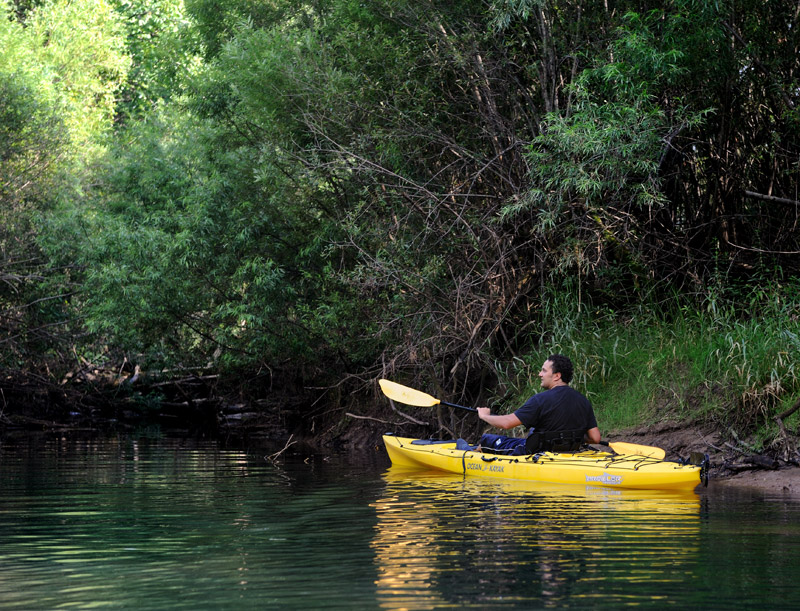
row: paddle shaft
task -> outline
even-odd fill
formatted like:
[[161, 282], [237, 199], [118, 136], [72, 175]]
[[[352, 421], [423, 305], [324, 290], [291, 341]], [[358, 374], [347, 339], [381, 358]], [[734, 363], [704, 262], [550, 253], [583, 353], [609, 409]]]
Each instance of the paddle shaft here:
[[467, 411], [473, 412], [477, 412], [476, 408], [464, 406], [447, 402], [443, 401], [439, 401], [440, 404], [455, 408], [461, 409]]

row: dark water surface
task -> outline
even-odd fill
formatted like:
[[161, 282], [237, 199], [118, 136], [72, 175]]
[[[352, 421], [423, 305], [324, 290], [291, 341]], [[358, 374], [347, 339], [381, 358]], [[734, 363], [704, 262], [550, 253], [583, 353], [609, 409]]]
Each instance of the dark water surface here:
[[459, 609], [616, 608], [629, 606], [709, 609], [800, 609], [800, 504], [796, 500], [715, 486], [693, 493], [630, 492], [598, 488], [527, 484], [392, 470], [383, 450], [357, 455], [327, 456], [287, 452], [274, 464], [264, 457], [276, 450], [225, 447], [214, 441], [124, 438], [83, 440], [28, 437], [0, 440], [0, 609], [126, 608], [131, 609]]

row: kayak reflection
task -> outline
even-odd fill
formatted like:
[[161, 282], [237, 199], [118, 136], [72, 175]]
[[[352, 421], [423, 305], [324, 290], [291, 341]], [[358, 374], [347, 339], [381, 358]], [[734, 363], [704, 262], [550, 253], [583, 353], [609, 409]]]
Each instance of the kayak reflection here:
[[614, 600], [620, 603], [655, 600], [652, 586], [679, 587], [685, 574], [698, 560], [701, 498], [692, 491], [633, 490], [509, 480], [493, 480], [392, 467], [384, 474], [385, 494], [373, 504], [377, 515], [376, 533], [372, 543], [378, 567], [377, 596], [383, 608], [435, 607], [455, 605], [479, 608], [512, 601], [522, 607], [559, 605], [568, 600], [581, 607]]

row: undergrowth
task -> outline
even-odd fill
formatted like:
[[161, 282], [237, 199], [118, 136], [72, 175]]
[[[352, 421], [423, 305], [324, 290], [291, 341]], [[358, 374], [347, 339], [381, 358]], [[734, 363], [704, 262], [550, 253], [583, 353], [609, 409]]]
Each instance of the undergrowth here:
[[[588, 395], [593, 404], [603, 432], [667, 420], [711, 422], [734, 437], [747, 436], [758, 449], [772, 445], [781, 434], [775, 418], [800, 399], [800, 318], [800, 281], [751, 288], [725, 298], [709, 294], [699, 305], [680, 304], [676, 299], [669, 308], [645, 307], [623, 313], [576, 307], [568, 295], [551, 299], [548, 319], [553, 321], [534, 349], [501, 368], [501, 373], [517, 404], [540, 389], [538, 375], [542, 363], [550, 353], [564, 353], [574, 361], [575, 375], [572, 386]], [[789, 433], [798, 434], [799, 416], [796, 412], [783, 423]], [[508, 412], [516, 406], [508, 404]]]

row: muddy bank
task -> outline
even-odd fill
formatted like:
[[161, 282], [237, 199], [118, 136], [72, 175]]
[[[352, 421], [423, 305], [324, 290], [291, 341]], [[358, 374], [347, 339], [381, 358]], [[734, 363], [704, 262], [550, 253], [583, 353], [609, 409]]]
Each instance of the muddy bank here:
[[748, 448], [746, 443], [728, 440], [721, 432], [696, 424], [666, 422], [657, 425], [618, 431], [608, 436], [610, 440], [622, 440], [630, 442], [661, 447], [666, 451], [668, 460], [677, 460], [694, 452], [708, 454], [711, 462], [710, 481], [716, 486], [730, 486], [750, 488], [773, 494], [781, 494], [800, 497], [800, 458], [794, 442], [779, 452], [757, 453]]
[[731, 486], [756, 489], [771, 494], [780, 494], [800, 498], [800, 467], [783, 467], [773, 471], [757, 470], [749, 471], [727, 476], [720, 476], [713, 480], [715, 486]]

